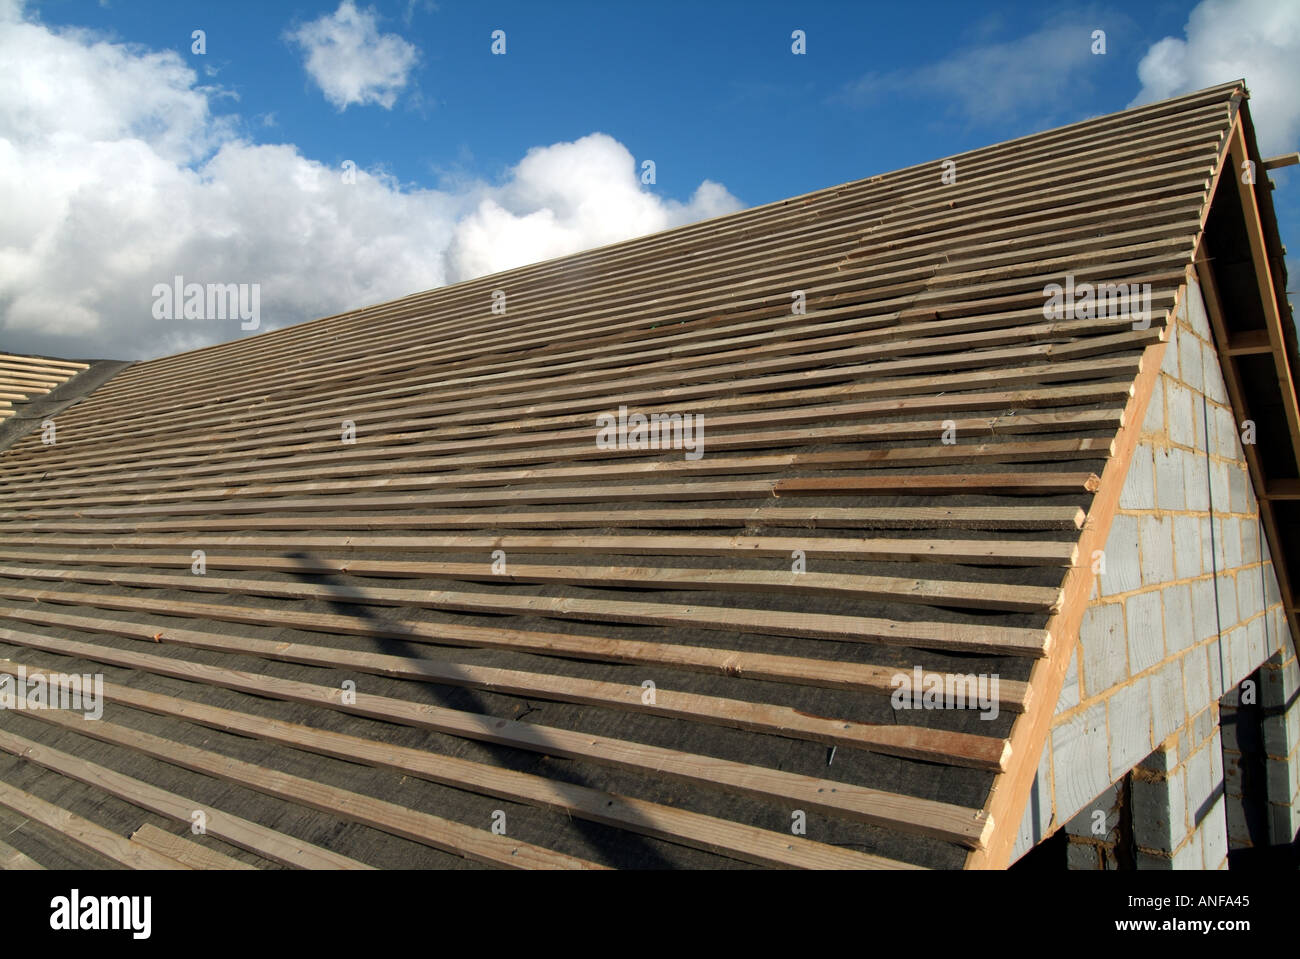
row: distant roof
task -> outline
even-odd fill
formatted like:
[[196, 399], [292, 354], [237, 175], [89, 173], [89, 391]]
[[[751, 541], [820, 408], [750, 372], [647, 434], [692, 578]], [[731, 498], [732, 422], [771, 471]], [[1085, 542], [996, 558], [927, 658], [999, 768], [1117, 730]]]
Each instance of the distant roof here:
[[[140, 863], [161, 846], [154, 825], [176, 832], [202, 810], [207, 834], [182, 841], [255, 865], [435, 867], [452, 865], [938, 867], [1005, 863], [1088, 593], [1080, 551], [1106, 532], [1170, 316], [1184, 288], [1245, 90], [1238, 82], [801, 197], [282, 330], [129, 367], [59, 414], [56, 445], [31, 432], [0, 455], [0, 668], [104, 674], [107, 708], [98, 722], [63, 711], [0, 711], [0, 804], [50, 828], [8, 836], [17, 853], [57, 864]], [[996, 710], [895, 709], [897, 677], [997, 677]], [[638, 450], [635, 413], [703, 417], [702, 455], [695, 459], [687, 432]], [[1070, 305], [1087, 284], [1127, 284], [1151, 306], [1116, 290], [1104, 317]], [[50, 803], [109, 833], [68, 830]], [[1066, 313], [1044, 317], [1050, 285], [1058, 284]]]

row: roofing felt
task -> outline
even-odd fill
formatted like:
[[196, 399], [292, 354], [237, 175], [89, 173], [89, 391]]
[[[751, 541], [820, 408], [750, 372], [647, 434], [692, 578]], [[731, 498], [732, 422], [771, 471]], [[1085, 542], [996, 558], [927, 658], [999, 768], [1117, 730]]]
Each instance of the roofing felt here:
[[[226, 344], [129, 366], [58, 414], [55, 445], [30, 432], [0, 455], [0, 668], [104, 674], [107, 704], [101, 720], [59, 710], [0, 710], [0, 804], [38, 824], [8, 836], [14, 854], [53, 864], [131, 864], [202, 810], [207, 832], [190, 841], [257, 866], [961, 867], [995, 860], [1018, 824], [990, 814], [1023, 802], [1026, 763], [1013, 732], [1050, 717], [1056, 694], [1048, 675], [1077, 630], [1079, 549], [1110, 522], [1093, 510], [1121, 486], [1124, 427], [1146, 407], [1141, 388], [1190, 268], [1244, 89], [1231, 84], [855, 183]], [[996, 709], [894, 709], [896, 676], [997, 677]], [[600, 443], [601, 430], [634, 413], [703, 417], [703, 452]], [[1131, 284], [1102, 309], [1044, 315], [1045, 290], [1055, 283], [1080, 295], [1084, 284]], [[125, 850], [91, 829], [60, 826], [69, 813], [123, 838], [149, 827]]]

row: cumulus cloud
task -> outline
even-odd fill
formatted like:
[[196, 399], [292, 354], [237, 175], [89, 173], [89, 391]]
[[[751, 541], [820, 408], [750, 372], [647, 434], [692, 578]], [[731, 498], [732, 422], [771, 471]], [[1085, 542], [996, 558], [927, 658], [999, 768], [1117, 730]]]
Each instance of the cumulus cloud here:
[[1185, 40], [1169, 36], [1152, 45], [1139, 63], [1138, 74], [1143, 87], [1132, 105], [1147, 103], [1244, 77], [1251, 93], [1250, 110], [1264, 154], [1294, 150], [1300, 130], [1300, 45], [1300, 5], [1272, 0], [1204, 0], [1193, 9], [1184, 28]]
[[159, 321], [152, 316], [153, 288], [182, 275], [187, 282], [259, 284], [262, 329], [278, 327], [737, 209], [741, 205], [722, 186], [705, 180], [686, 204], [665, 201], [641, 186], [635, 161], [623, 144], [601, 133], [532, 150], [497, 183], [471, 179], [446, 189], [415, 188], [361, 168], [349, 184], [340, 170], [303, 155], [294, 145], [251, 143], [237, 118], [216, 116], [211, 105], [220, 92], [203, 86], [179, 54], [143, 51], [78, 31], [55, 31], [22, 16], [14, 0], [0, 2], [0, 177], [0, 349], [68, 356], [144, 358], [241, 336], [239, 320]]
[[662, 230], [682, 223], [737, 210], [737, 201], [721, 185], [705, 180], [687, 204], [663, 200], [641, 189], [633, 156], [621, 143], [599, 132], [573, 142], [532, 149], [512, 172], [510, 182], [482, 199], [476, 208], [460, 222], [449, 254], [453, 273], [463, 276], [484, 275], [535, 261]]
[[406, 85], [419, 56], [418, 49], [397, 34], [379, 32], [377, 12], [372, 8], [358, 9], [352, 0], [344, 0], [336, 11], [309, 22], [288, 33], [287, 38], [301, 49], [308, 74], [320, 88], [328, 101], [341, 111], [351, 104], [364, 105], [374, 103], [391, 110], [399, 93]]

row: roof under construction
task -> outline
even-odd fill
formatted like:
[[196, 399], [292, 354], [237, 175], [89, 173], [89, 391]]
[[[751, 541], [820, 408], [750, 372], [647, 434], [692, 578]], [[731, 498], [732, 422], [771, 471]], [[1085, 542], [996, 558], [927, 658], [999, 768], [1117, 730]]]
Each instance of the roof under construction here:
[[[104, 675], [102, 719], [67, 710], [0, 709], [0, 823], [34, 823], [6, 837], [8, 852], [53, 867], [171, 864], [326, 867], [956, 867], [1006, 864], [1093, 579], [1087, 558], [1104, 543], [1173, 310], [1198, 269], [1232, 298], [1256, 292], [1281, 260], [1232, 233], [1246, 209], [1233, 167], [1257, 155], [1239, 82], [730, 215], [205, 349], [127, 366], [3, 357], [0, 393], [51, 391], [0, 456], [0, 672]], [[1240, 324], [1240, 388], [1277, 394], [1267, 463], [1254, 461], [1279, 572], [1298, 519], [1295, 398], [1278, 296], [1262, 295], [1260, 310], [1215, 321]], [[989, 693], [981, 709], [896, 709], [898, 676]], [[617, 441], [637, 413], [663, 426], [657, 442]], [[205, 835], [175, 838], [201, 812]], [[1294, 578], [1282, 586], [1295, 631]]]

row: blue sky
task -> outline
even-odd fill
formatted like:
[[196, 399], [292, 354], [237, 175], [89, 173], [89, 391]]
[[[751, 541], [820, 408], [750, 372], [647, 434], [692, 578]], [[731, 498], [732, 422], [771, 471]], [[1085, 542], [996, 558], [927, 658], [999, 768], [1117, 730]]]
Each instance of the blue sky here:
[[[659, 2], [454, 3], [400, 0], [348, 3], [27, 2], [0, 0], [0, 44], [6, 31], [37, 77], [6, 86], [0, 57], [0, 135], [19, 145], [15, 157], [0, 151], [0, 175], [69, 168], [48, 190], [61, 201], [30, 210], [0, 243], [18, 251], [27, 287], [0, 279], [0, 331], [13, 348], [75, 355], [166, 352], [241, 335], [237, 326], [159, 333], [141, 314], [151, 282], [216, 269], [225, 282], [265, 269], [263, 310], [274, 327], [586, 246], [860, 178], [1246, 75], [1266, 153], [1296, 149], [1300, 30], [1299, 4], [1234, 0], [1132, 4]], [[34, 130], [11, 100], [45, 83], [52, 101], [77, 92], [50, 64], [81, 57], [85, 77], [125, 76], [94, 108], [121, 118], [110, 125], [79, 114]], [[302, 171], [337, 171], [345, 160], [358, 165], [366, 188], [344, 196], [303, 186]], [[1293, 170], [1273, 173], [1284, 238], [1300, 248], [1300, 211]], [[135, 252], [125, 231], [98, 249], [90, 230], [98, 222], [134, 222], [154, 238]], [[80, 170], [68, 162], [68, 135], [85, 146], [108, 143], [102, 167]], [[354, 60], [330, 60], [329, 36], [360, 41]], [[140, 141], [146, 145], [139, 185], [123, 184]], [[292, 263], [322, 260], [321, 276], [292, 279]], [[647, 158], [656, 164], [656, 184], [638, 185], [634, 170]], [[364, 57], [411, 67], [381, 78]], [[590, 164], [590, 184], [552, 182]], [[491, 33], [506, 30], [507, 55], [491, 55]], [[806, 31], [807, 54], [791, 54], [793, 29]], [[1106, 55], [1089, 51], [1094, 29], [1106, 30]], [[88, 200], [86, 181], [119, 184]], [[191, 51], [194, 29], [205, 31], [206, 53]], [[312, 37], [324, 52], [319, 70], [311, 68]], [[605, 208], [607, 221], [593, 225], [587, 207]], [[414, 251], [408, 258], [369, 254], [384, 250]], [[102, 266], [90, 290], [80, 277]], [[68, 304], [49, 293], [70, 286]], [[357, 252], [339, 248], [340, 232]], [[531, 172], [519, 164], [535, 151]]]

